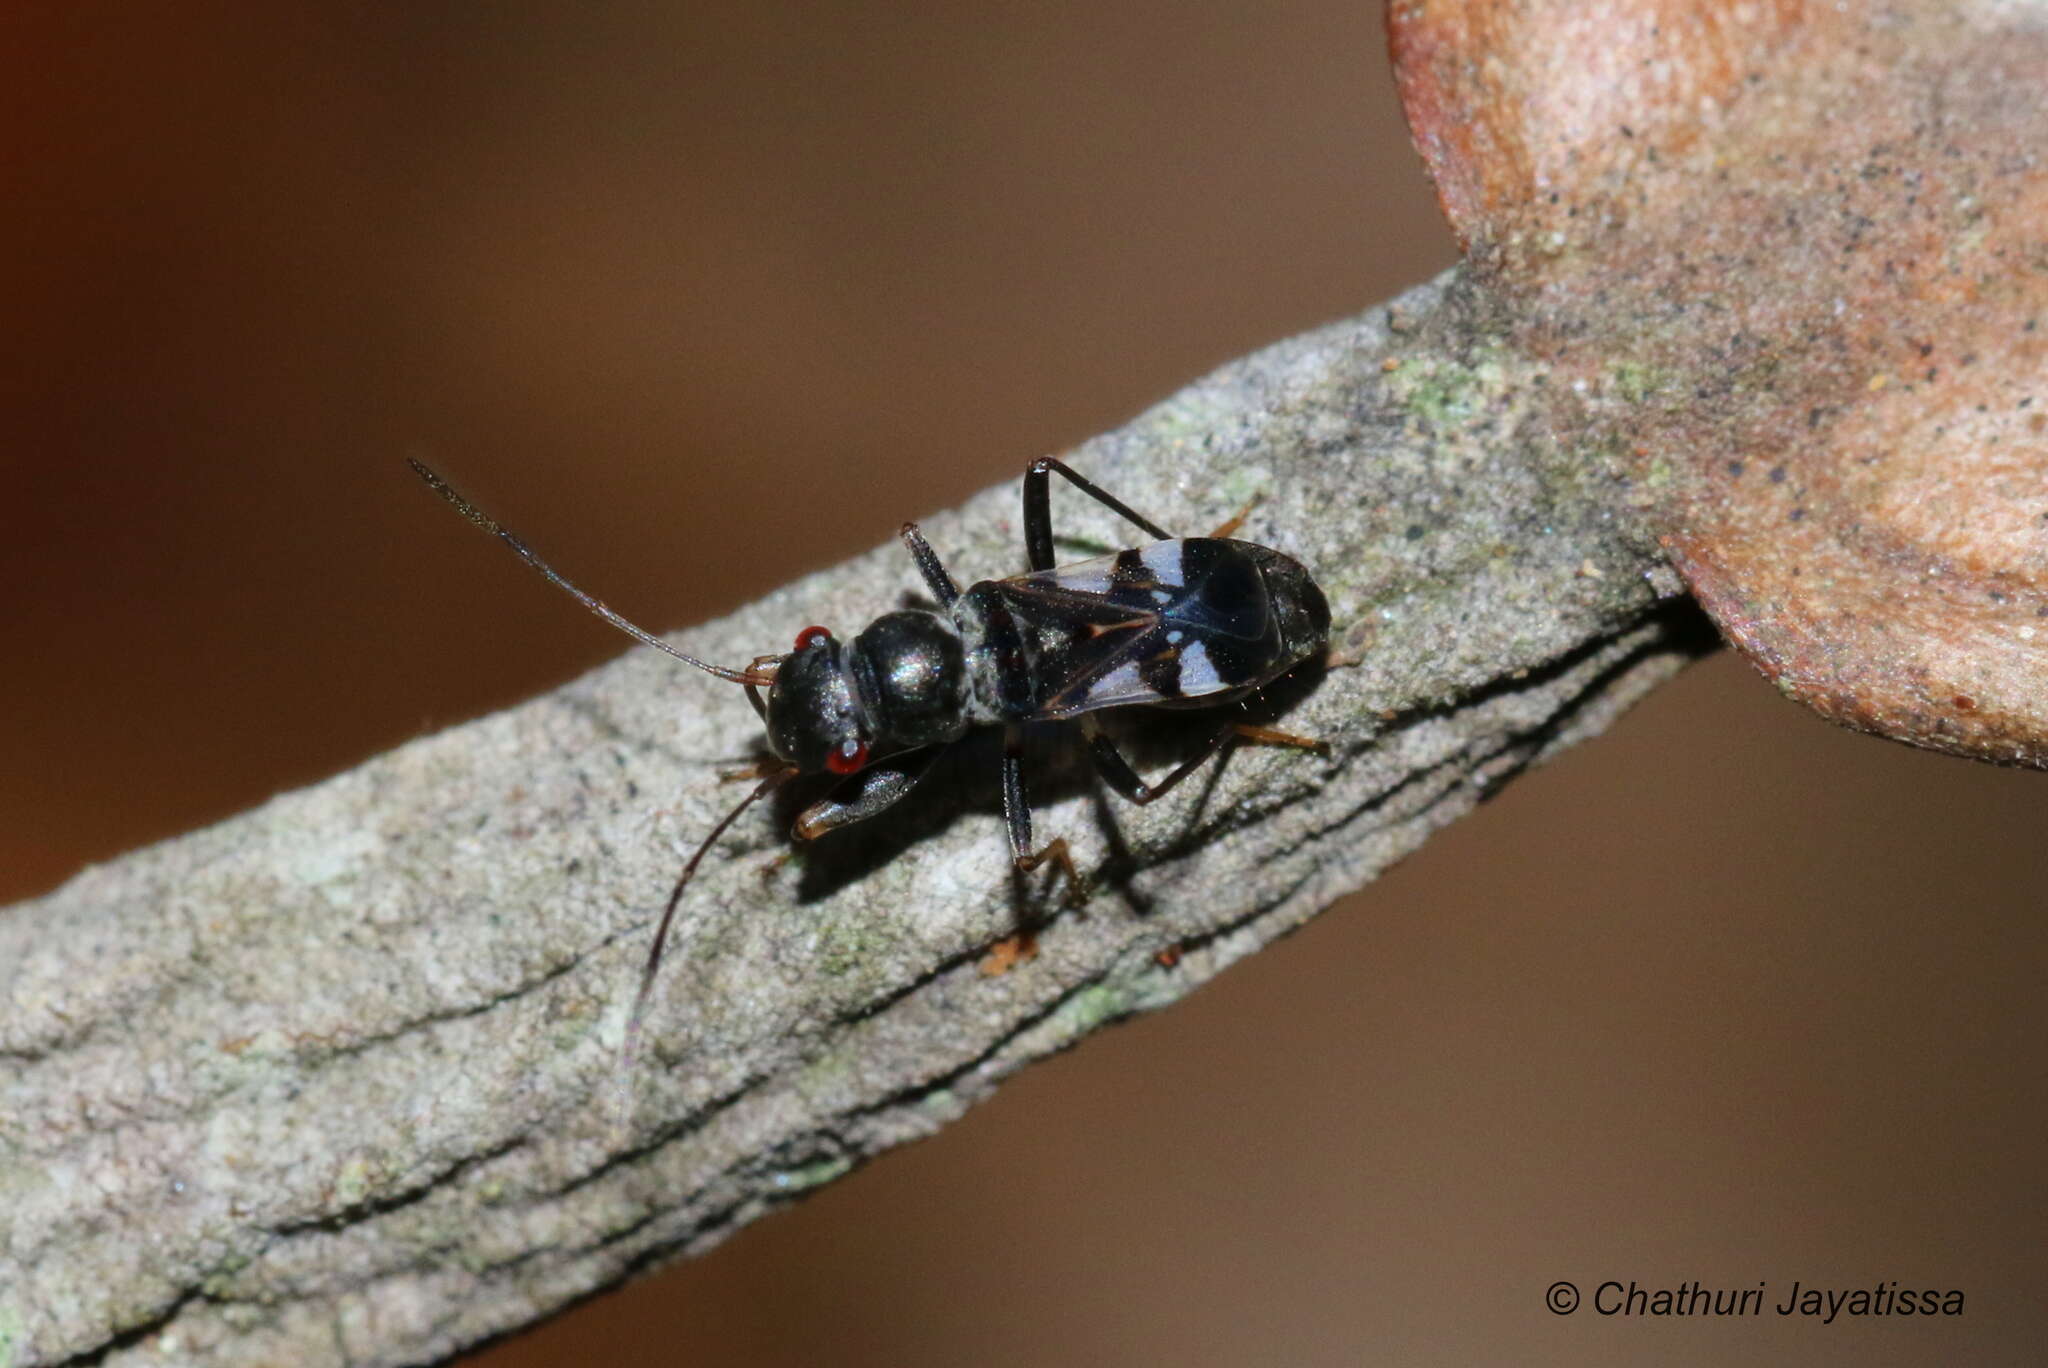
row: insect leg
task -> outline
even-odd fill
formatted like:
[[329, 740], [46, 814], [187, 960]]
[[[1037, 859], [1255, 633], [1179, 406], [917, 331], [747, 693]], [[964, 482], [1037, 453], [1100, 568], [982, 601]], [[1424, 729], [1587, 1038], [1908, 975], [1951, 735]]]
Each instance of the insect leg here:
[[1086, 493], [1159, 540], [1172, 540], [1173, 536], [1055, 458], [1045, 457], [1033, 462], [1026, 472], [1023, 487], [1023, 509], [1028, 567], [1032, 571], [1054, 569], [1055, 559], [1049, 504], [1049, 474], [1055, 472]]
[[1198, 751], [1157, 784], [1147, 784], [1124, 757], [1093, 717], [1084, 717], [1083, 728], [1098, 774], [1126, 800], [1139, 805], [1151, 803], [1164, 795], [1197, 770], [1238, 737], [1236, 724], [1225, 724]]
[[1015, 866], [1020, 873], [1030, 873], [1049, 861], [1055, 863], [1067, 875], [1068, 905], [1079, 906], [1087, 899], [1087, 885], [1075, 864], [1065, 838], [1056, 838], [1039, 850], [1033, 850], [1031, 815], [1022, 775], [1022, 731], [1012, 724], [1006, 730], [1002, 770], [1002, 802]]
[[1218, 730], [1195, 755], [1186, 760], [1155, 785], [1144, 782], [1092, 716], [1081, 719], [1093, 761], [1102, 777], [1125, 799], [1139, 805], [1155, 802], [1227, 747], [1244, 739], [1263, 744], [1288, 745], [1306, 749], [1326, 749], [1324, 742], [1245, 723], [1230, 722]]
[[1207, 534], [1209, 539], [1220, 540], [1231, 538], [1242, 526], [1251, 511], [1259, 503], [1256, 497], [1249, 501], [1232, 517]]
[[807, 808], [796, 820], [794, 834], [799, 840], [810, 840], [832, 830], [868, 819], [903, 798], [922, 777], [939, 748], [931, 747], [866, 768], [834, 788], [828, 796]]
[[1281, 745], [1328, 754], [1330, 748], [1328, 741], [1247, 723], [1233, 724], [1233, 729], [1241, 738], [1261, 744]]
[[[764, 673], [761, 667], [770, 662], [779, 663], [783, 656], [772, 654], [754, 657], [746, 672], [772, 685], [773, 672]], [[750, 704], [765, 723], [768, 715], [767, 705], [760, 692], [761, 684], [751, 679], [745, 686]]]
[[915, 522], [905, 522], [899, 530], [899, 535], [910, 552], [933, 595], [942, 608], [950, 608], [959, 595], [958, 587], [937, 555], [923, 537]]

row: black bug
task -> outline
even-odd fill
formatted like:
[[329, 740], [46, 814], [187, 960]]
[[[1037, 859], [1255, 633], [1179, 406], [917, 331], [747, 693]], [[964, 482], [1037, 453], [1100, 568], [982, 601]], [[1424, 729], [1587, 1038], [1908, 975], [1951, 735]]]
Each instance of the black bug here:
[[[632, 1020], [637, 1023], [683, 891], [709, 848], [751, 804], [796, 775], [829, 771], [846, 779], [798, 817], [793, 834], [803, 841], [872, 817], [905, 797], [939, 750], [975, 725], [1003, 725], [1002, 800], [1014, 865], [1024, 872], [1055, 861], [1075, 891], [1082, 885], [1063, 837], [1035, 850], [1021, 762], [1024, 723], [1077, 719], [1099, 773], [1125, 799], [1144, 805], [1168, 792], [1236, 737], [1313, 747], [1306, 739], [1232, 721], [1157, 784], [1142, 779], [1099, 726], [1097, 712], [1123, 706], [1208, 707], [1238, 702], [1325, 648], [1330, 616], [1324, 595], [1300, 563], [1270, 548], [1229, 539], [1243, 515], [1204, 538], [1177, 539], [1059, 461], [1045, 457], [1029, 466], [1022, 488], [1028, 573], [960, 589], [913, 522], [899, 532], [939, 608], [885, 613], [848, 642], [817, 625], [802, 629], [789, 652], [756, 657], [744, 670], [713, 665], [681, 652], [568, 582], [525, 545], [416, 459], [410, 466], [466, 518], [500, 538], [534, 569], [629, 635], [711, 674], [742, 685], [765, 724], [774, 763], [761, 769], [757, 786], [715, 826], [687, 862], [668, 899], [640, 983]], [[1055, 472], [1157, 540], [1150, 544], [1056, 567], [1048, 485]]]

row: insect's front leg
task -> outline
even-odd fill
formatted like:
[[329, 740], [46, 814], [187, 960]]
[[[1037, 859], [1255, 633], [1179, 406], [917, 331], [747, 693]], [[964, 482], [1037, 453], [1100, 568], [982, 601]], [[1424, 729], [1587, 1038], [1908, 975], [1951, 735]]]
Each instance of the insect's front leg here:
[[797, 839], [810, 840], [835, 829], [863, 821], [900, 801], [924, 775], [939, 748], [931, 747], [889, 758], [849, 777], [824, 798], [806, 809], [798, 818], [793, 829]]
[[[749, 679], [744, 686], [750, 703], [761, 719], [765, 722], [768, 716], [767, 704], [760, 690], [762, 686], [754, 679]], [[779, 662], [782, 657], [774, 654], [756, 656], [745, 672], [753, 676], [762, 676], [762, 666], [771, 662]], [[767, 676], [772, 683], [772, 675]]]
[[1015, 867], [1022, 873], [1030, 873], [1050, 860], [1065, 872], [1067, 880], [1067, 901], [1070, 906], [1079, 906], [1087, 900], [1087, 885], [1075, 864], [1065, 838], [1056, 838], [1041, 849], [1033, 850], [1031, 813], [1022, 775], [1023, 734], [1020, 727], [1012, 723], [1006, 729], [1002, 769], [1002, 803]]
[[1027, 470], [1023, 485], [1023, 512], [1028, 568], [1033, 571], [1050, 570], [1056, 565], [1049, 505], [1049, 475], [1055, 472], [1159, 541], [1173, 540], [1173, 536], [1055, 458], [1046, 457], [1035, 460]]

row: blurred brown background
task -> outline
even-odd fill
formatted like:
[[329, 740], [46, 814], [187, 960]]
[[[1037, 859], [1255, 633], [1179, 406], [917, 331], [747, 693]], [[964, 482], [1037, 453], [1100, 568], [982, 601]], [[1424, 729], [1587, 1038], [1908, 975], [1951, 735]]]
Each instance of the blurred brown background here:
[[[1377, 5], [1356, 0], [1002, 5], [725, 0], [657, 5], [10, 7], [4, 42], [5, 499], [0, 512], [1, 899], [35, 895], [85, 863], [223, 816], [421, 733], [529, 695], [619, 652], [624, 643], [451, 518], [398, 464], [427, 454], [581, 581], [658, 629], [707, 618], [1110, 425], [1232, 355], [1378, 301], [1453, 259], [1388, 88]], [[964, 1122], [681, 1265], [488, 1351], [475, 1363], [902, 1364], [2039, 1362], [2048, 1228], [2043, 1167], [2044, 780], [1833, 732], [1723, 657], [1664, 690], [1612, 734], [1524, 781], [1363, 894], [1181, 1006], [1028, 1072]], [[1629, 1321], [1545, 1310], [1551, 1281], [1681, 1283], [1963, 1288], [1962, 1319]]]

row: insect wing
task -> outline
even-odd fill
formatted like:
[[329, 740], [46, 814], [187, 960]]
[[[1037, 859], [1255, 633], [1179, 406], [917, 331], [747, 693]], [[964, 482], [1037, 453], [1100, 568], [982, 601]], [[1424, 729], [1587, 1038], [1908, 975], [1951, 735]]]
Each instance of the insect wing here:
[[1052, 718], [1136, 703], [1170, 703], [1236, 692], [1259, 679], [1273, 655], [1276, 633], [1265, 586], [1255, 563], [1235, 543], [1206, 539], [1167, 541], [1001, 582], [1004, 598], [1027, 639], [1038, 645], [1034, 672], [1040, 682], [1037, 715]]

